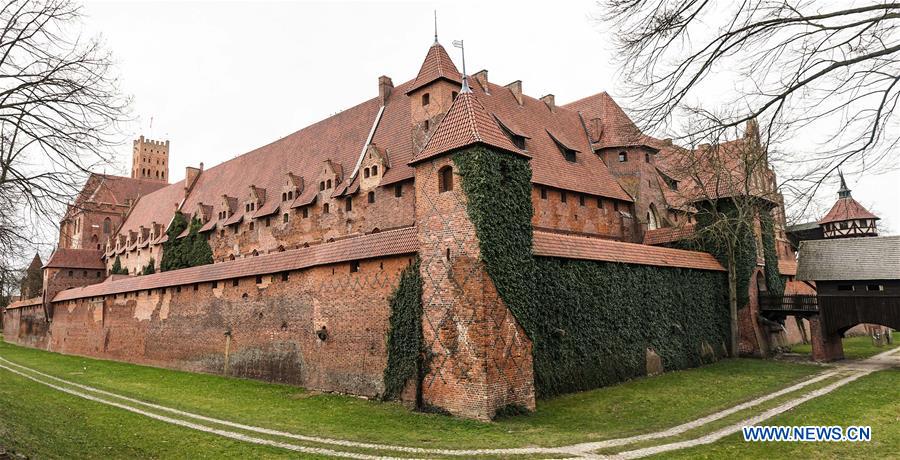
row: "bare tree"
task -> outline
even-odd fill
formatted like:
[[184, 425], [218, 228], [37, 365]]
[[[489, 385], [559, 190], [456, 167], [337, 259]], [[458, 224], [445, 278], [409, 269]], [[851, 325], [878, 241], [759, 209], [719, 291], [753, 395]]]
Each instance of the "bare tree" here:
[[[659, 166], [663, 173], [678, 182], [677, 189], [671, 193], [678, 202], [673, 204], [683, 209], [691, 207], [696, 223], [692, 225], [692, 247], [713, 253], [726, 268], [727, 274], [731, 335], [730, 354], [737, 356], [739, 334], [738, 311], [748, 305], [751, 279], [759, 258], [764, 258], [762, 239], [763, 219], [769, 219], [774, 225], [783, 226], [783, 215], [779, 214], [780, 197], [775, 186], [775, 176], [768, 163], [766, 146], [760, 141], [758, 124], [752, 120], [742, 132], [735, 128], [723, 128], [724, 120], [707, 112], [691, 118], [691, 132], [686, 147], [670, 146], [661, 150]], [[685, 225], [686, 219], [681, 219], [681, 225]], [[766, 343], [758, 337], [758, 343]]]
[[807, 155], [794, 154], [784, 160], [795, 173], [781, 184], [803, 209], [826, 177], [838, 168], [855, 169], [891, 166], [890, 154], [900, 138], [895, 112], [900, 96], [900, 62], [900, 3], [874, 1], [747, 0], [732, 2], [685, 0], [600, 0], [603, 22], [613, 30], [626, 82], [638, 102], [639, 119], [652, 128], [665, 127], [679, 108], [710, 108], [710, 87], [724, 80], [734, 87], [734, 99], [716, 102], [743, 109], [731, 117], [721, 120], [720, 128], [735, 127], [755, 118], [771, 129], [781, 127], [795, 134], [812, 133], [823, 142]]
[[119, 123], [126, 120], [130, 101], [119, 93], [116, 80], [112, 73], [112, 60], [97, 39], [82, 39], [80, 30], [82, 17], [80, 7], [67, 0], [12, 0], [0, 5], [0, 217], [0, 258], [11, 258], [18, 242], [35, 242], [36, 231], [43, 223], [54, 222], [93, 168], [111, 163], [111, 147], [119, 142]]

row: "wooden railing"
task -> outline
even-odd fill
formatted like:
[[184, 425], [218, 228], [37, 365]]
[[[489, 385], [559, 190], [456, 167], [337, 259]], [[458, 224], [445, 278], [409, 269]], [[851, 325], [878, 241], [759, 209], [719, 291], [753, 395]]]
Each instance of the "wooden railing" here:
[[786, 295], [782, 296], [768, 295], [760, 295], [759, 301], [761, 310], [765, 311], [782, 312], [805, 312], [814, 313], [819, 311], [818, 298], [814, 295]]

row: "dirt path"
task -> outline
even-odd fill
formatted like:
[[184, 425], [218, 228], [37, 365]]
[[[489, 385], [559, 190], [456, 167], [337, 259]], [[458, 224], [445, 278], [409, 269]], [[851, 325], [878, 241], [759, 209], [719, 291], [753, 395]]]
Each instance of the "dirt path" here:
[[[246, 442], [312, 454], [361, 459], [386, 458], [379, 453], [391, 452], [408, 455], [439, 456], [540, 455], [608, 458], [591, 453], [599, 449], [629, 445], [637, 442], [674, 436], [706, 425], [712, 422], [835, 376], [841, 372], [850, 373], [847, 377], [786, 402], [755, 416], [694, 439], [619, 453], [609, 458], [637, 458], [655, 454], [714, 442], [738, 431], [744, 426], [756, 424], [777, 415], [809, 400], [826, 394], [862, 376], [900, 363], [900, 355], [892, 355], [895, 349], [862, 361], [838, 366], [839, 370], [830, 370], [778, 391], [666, 430], [623, 438], [575, 444], [570, 446], [490, 449], [441, 449], [377, 444], [303, 435], [268, 429], [205, 416], [143, 401], [69, 381], [12, 362], [0, 357], [1, 368], [35, 382], [68, 394], [115, 407], [167, 423]], [[301, 443], [291, 443], [262, 438], [255, 435], [265, 435], [293, 440]], [[226, 427], [252, 433], [254, 435], [220, 428]], [[165, 412], [173, 416], [162, 415], [147, 409]], [[359, 451], [374, 451], [376, 454], [364, 454]], [[330, 448], [317, 447], [325, 444]]]

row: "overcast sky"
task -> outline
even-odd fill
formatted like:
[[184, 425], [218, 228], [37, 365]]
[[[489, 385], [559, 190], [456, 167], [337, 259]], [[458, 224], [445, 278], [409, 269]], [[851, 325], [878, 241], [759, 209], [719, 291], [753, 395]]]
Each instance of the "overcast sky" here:
[[[615, 97], [621, 92], [607, 34], [592, 18], [601, 13], [593, 0], [543, 2], [330, 2], [326, 3], [118, 2], [87, 2], [87, 33], [100, 34], [116, 59], [123, 91], [133, 96], [135, 123], [128, 128], [131, 135], [171, 140], [170, 173], [173, 180], [183, 178], [185, 166], [205, 162], [206, 168], [271, 142], [312, 123], [377, 95], [377, 77], [389, 75], [396, 85], [414, 78], [433, 38], [433, 10], [438, 10], [438, 36], [461, 69], [460, 53], [449, 45], [453, 39], [465, 39], [468, 73], [488, 68], [490, 81], [502, 84], [521, 79], [524, 93], [537, 97], [552, 92], [560, 104], [605, 90]], [[877, 175], [847, 176], [854, 198], [882, 217], [881, 230], [900, 231], [900, 171]], [[816, 200], [825, 212], [836, 197], [836, 181], [823, 188]], [[130, 146], [122, 146], [119, 174], [126, 174], [130, 165]], [[793, 140], [811, 145], [812, 139]]]

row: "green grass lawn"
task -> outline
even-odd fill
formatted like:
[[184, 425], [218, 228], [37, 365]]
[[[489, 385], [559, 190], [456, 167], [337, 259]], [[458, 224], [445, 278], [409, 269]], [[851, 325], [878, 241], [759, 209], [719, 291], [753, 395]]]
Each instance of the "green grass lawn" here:
[[[846, 359], [863, 359], [900, 346], [900, 342], [896, 334], [894, 334], [894, 343], [878, 347], [874, 345], [871, 338], [867, 336], [861, 336], [847, 337], [842, 340], [844, 353]], [[811, 344], [799, 344], [791, 346], [791, 352], [803, 354], [811, 354]]]
[[[227, 420], [298, 433], [373, 442], [430, 447], [518, 447], [530, 445], [553, 446], [629, 435], [673, 426], [789, 385], [821, 370], [816, 366], [760, 360], [727, 360], [700, 368], [675, 372], [590, 391], [539, 401], [536, 413], [487, 423], [430, 414], [414, 413], [396, 403], [381, 403], [347, 396], [311, 393], [296, 387], [201, 374], [196, 374], [52, 353], [0, 343], [0, 357], [72, 381], [82, 383], [144, 400]], [[22, 385], [22, 378], [0, 369], [0, 407], [15, 406], [18, 410], [4, 414], [0, 442], [23, 452], [39, 450], [46, 439], [61, 439], [61, 452], [77, 453], [77, 449], [96, 441], [90, 434], [78, 434], [93, 427], [102, 435], [105, 427], [128, 426], [115, 434], [120, 437], [139, 430], [131, 426], [158, 425], [155, 430], [168, 431], [175, 429], [151, 420], [136, 420], [136, 416], [43, 388], [34, 383]], [[47, 414], [61, 414], [73, 412], [53, 421], [60, 426], [47, 426]], [[40, 408], [29, 404], [34, 399], [41, 399]]]
[[763, 458], [805, 458], [828, 459], [869, 458], [898, 458], [900, 452], [900, 370], [894, 369], [873, 373], [828, 394], [805, 403], [792, 410], [765, 422], [765, 426], [777, 426], [836, 425], [846, 427], [851, 425], [872, 427], [872, 441], [855, 443], [830, 442], [826, 443], [800, 442], [777, 442], [757, 443], [745, 442], [739, 432], [716, 443], [664, 454], [664, 458], [701, 458], [724, 459]]

